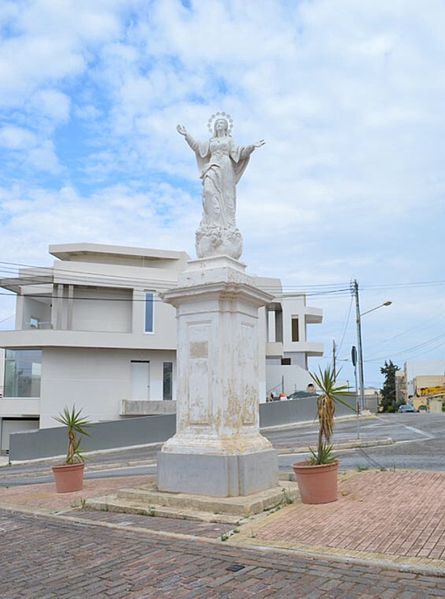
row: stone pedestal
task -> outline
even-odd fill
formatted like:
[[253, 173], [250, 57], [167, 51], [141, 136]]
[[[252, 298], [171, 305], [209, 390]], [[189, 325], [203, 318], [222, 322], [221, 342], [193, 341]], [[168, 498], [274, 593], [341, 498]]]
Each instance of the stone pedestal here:
[[165, 293], [162, 298], [177, 308], [178, 329], [177, 352], [177, 433], [165, 443], [158, 455], [158, 490], [224, 497], [248, 495], [278, 485], [278, 464], [276, 455], [269, 441], [259, 433], [258, 365], [259, 360], [258, 310], [273, 298], [255, 286], [252, 278], [245, 274], [245, 266], [236, 260], [225, 256], [221, 256], [191, 261], [178, 282], [178, 287]]

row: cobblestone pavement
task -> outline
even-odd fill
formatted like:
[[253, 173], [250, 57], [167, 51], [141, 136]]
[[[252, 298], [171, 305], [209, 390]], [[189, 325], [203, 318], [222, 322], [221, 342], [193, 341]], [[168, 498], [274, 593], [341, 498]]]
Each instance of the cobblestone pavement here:
[[258, 598], [266, 597], [315, 599], [320, 598], [380, 598], [417, 599], [429, 597], [445, 597], [445, 580], [438, 577], [318, 559], [307, 559], [271, 551], [264, 552], [200, 540], [184, 540], [161, 538], [148, 531], [140, 532], [96, 526], [89, 522], [77, 523], [55, 518], [0, 511], [0, 596], [4, 599], [12, 599], [24, 597], [35, 599], [52, 598], [92, 599], [96, 597], [174, 599], [211, 598], [243, 599], [254, 596]]
[[[174, 518], [148, 517], [144, 515], [120, 513], [108, 512], [106, 515], [106, 522], [123, 526], [128, 526], [170, 533], [191, 535], [195, 537], [203, 537], [211, 539], [219, 539], [225, 534], [233, 530], [233, 524], [199, 522], [197, 521], [183, 520]], [[104, 513], [86, 509], [71, 514], [82, 520], [100, 522], [104, 520]]]

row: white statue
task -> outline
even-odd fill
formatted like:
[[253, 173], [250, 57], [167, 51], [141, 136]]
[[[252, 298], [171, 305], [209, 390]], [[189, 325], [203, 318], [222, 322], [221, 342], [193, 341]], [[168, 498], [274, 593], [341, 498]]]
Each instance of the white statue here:
[[264, 139], [250, 146], [237, 146], [230, 134], [233, 123], [231, 118], [228, 114], [218, 112], [209, 119], [208, 127], [213, 136], [206, 143], [199, 143], [189, 134], [184, 126], [178, 125], [177, 130], [185, 139], [195, 153], [203, 185], [203, 214], [201, 222], [196, 234], [196, 251], [199, 258], [221, 255], [228, 255], [236, 259], [240, 258], [242, 251], [242, 236], [236, 225], [236, 186], [248, 164], [251, 153], [257, 148], [265, 144]]

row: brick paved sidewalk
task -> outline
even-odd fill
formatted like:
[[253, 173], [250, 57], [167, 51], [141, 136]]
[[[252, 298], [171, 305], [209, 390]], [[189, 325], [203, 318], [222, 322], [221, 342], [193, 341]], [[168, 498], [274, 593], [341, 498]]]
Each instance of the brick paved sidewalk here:
[[337, 599], [341, 598], [354, 599], [417, 599], [445, 597], [445, 580], [442, 578], [354, 564], [329, 562], [325, 559], [313, 559], [292, 555], [281, 555], [271, 550], [266, 553], [227, 545], [198, 541], [184, 541], [155, 537], [149, 531], [144, 533], [94, 526], [90, 523], [77, 524], [58, 519], [0, 511], [0, 561], [1, 565], [0, 592], [2, 599], [28, 598], [33, 599], [90, 599], [111, 597], [118, 599], [242, 599], [248, 598]]
[[233, 538], [233, 542], [265, 545], [277, 547], [335, 554], [365, 559], [388, 560], [400, 563], [441, 568], [445, 573], [445, 473], [414, 471], [390, 472], [371, 471], [356, 474], [343, 481], [340, 486], [339, 500], [334, 503], [319, 505], [294, 504], [258, 522], [245, 525], [240, 534]]
[[[310, 506], [296, 503], [273, 514], [260, 517], [242, 526], [240, 532], [230, 538], [229, 543], [267, 546], [320, 555], [342, 558], [351, 557], [367, 561], [378, 560], [411, 567], [414, 572], [430, 568], [445, 572], [445, 474], [421, 471], [379, 472], [370, 471], [349, 475], [341, 483], [339, 501], [321, 506]], [[74, 506], [79, 506], [82, 499], [112, 493], [121, 488], [146, 483], [150, 476], [86, 480], [84, 490], [70, 494], [56, 494], [53, 483], [0, 489], [0, 506], [30, 512], [53, 514], [67, 512], [88, 524], [93, 521], [107, 525], [145, 529], [159, 535], [186, 535], [191, 539], [201, 537], [216, 540], [229, 531], [230, 526], [209, 524], [201, 525], [189, 521], [114, 514], [110, 513], [70, 512]]]
[[119, 489], [128, 486], [137, 486], [147, 483], [148, 476], [132, 476], [126, 477], [85, 479], [83, 490], [78, 492], [57, 494], [55, 490], [55, 482], [48, 483], [0, 487], [0, 507], [6, 507], [26, 511], [37, 511], [51, 513], [65, 511], [80, 506], [83, 499], [114, 493]]

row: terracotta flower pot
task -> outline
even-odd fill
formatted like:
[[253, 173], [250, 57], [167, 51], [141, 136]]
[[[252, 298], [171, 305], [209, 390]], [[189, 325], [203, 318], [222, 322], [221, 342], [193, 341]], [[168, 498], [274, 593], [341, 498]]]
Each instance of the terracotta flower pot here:
[[306, 504], [321, 504], [337, 501], [337, 488], [338, 462], [334, 462], [330, 464], [318, 465], [312, 465], [307, 462], [300, 462], [292, 465], [295, 473], [298, 484], [302, 502]]
[[74, 464], [66, 464], [53, 466], [52, 469], [55, 479], [57, 493], [67, 493], [82, 490], [83, 486], [84, 463], [78, 463]]

